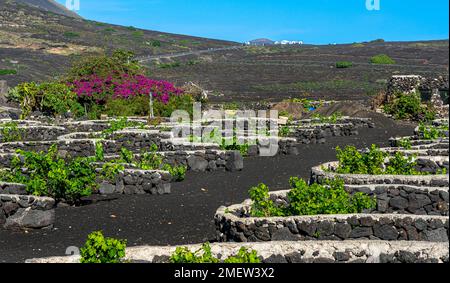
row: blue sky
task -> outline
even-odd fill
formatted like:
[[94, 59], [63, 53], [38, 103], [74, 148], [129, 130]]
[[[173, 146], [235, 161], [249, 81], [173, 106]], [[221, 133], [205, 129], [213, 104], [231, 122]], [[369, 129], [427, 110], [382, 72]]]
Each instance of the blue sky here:
[[[80, 0], [79, 14], [88, 19], [146, 29], [242, 42], [263, 37], [275, 40], [302, 40], [306, 43], [324, 44], [333, 43], [348, 43], [382, 38], [391, 41], [449, 39], [449, 0], [380, 0], [380, 10], [369, 11], [366, 7], [366, 0], [106, 0]], [[57, 0], [64, 5], [67, 0]]]

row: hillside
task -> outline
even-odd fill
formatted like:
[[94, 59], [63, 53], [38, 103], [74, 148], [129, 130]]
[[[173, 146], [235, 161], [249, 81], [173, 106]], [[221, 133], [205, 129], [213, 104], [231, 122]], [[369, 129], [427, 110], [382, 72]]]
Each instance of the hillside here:
[[78, 14], [74, 12], [69, 10], [64, 6], [60, 4], [53, 0], [16, 0], [17, 2], [28, 5], [47, 11], [63, 15], [77, 18], [81, 18]]
[[[448, 77], [449, 52], [449, 41], [395, 42], [386, 42], [378, 41], [353, 44], [333, 45], [274, 46], [266, 47], [249, 46], [243, 47], [238, 43], [145, 30], [96, 22], [74, 17], [70, 17], [50, 12], [46, 5], [53, 2], [42, 0], [22, 0], [42, 8], [25, 5], [9, 0], [0, 0], [0, 70], [14, 70], [17, 74], [0, 74], [0, 80], [6, 80], [11, 87], [22, 81], [38, 81], [48, 79], [59, 75], [66, 70], [72, 61], [88, 54], [108, 52], [120, 48], [131, 50], [148, 66], [153, 77], [172, 81], [179, 85], [191, 80], [213, 93], [211, 100], [219, 102], [230, 101], [279, 101], [286, 98], [307, 97], [314, 99], [358, 100], [367, 101], [380, 89], [385, 87], [387, 80], [393, 75], [413, 74], [433, 77], [443, 75]], [[395, 60], [396, 64], [390, 65], [369, 64], [371, 56], [385, 53]], [[349, 61], [353, 63], [352, 68], [338, 69], [335, 63], [340, 61]]]
[[[139, 56], [145, 56], [170, 53], [177, 53], [195, 50], [224, 47], [237, 45], [231, 42], [158, 32], [107, 24], [58, 14], [35, 7], [9, 0], [0, 0], [0, 69], [17, 70], [17, 75], [0, 75], [0, 80], [6, 80], [11, 87], [20, 82], [32, 80], [44, 80], [61, 73], [70, 65], [71, 61], [87, 54], [107, 52], [120, 48], [134, 51]], [[50, 1], [27, 0], [27, 2], [41, 3]]]
[[[449, 40], [442, 41], [404, 42], [372, 42], [353, 44], [316, 46], [312, 45], [296, 46], [283, 46], [261, 47], [250, 46], [238, 49], [181, 58], [164, 59], [165, 65], [159, 65], [155, 62], [147, 62], [152, 72], [157, 78], [164, 78], [179, 83], [193, 80], [205, 88], [222, 94], [211, 98], [215, 101], [278, 101], [288, 98], [308, 97], [314, 99], [358, 100], [367, 101], [380, 89], [384, 88], [388, 79], [393, 75], [417, 74], [427, 77], [448, 76], [449, 52]], [[379, 65], [370, 63], [370, 57], [380, 54], [387, 54], [397, 62], [392, 65]], [[335, 64], [340, 61], [352, 61], [353, 67], [338, 69]]]

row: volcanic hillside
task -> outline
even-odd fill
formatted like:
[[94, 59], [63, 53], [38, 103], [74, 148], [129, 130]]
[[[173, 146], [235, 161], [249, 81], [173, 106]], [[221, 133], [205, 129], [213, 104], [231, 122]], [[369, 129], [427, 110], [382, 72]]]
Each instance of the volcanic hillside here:
[[81, 18], [78, 14], [74, 12], [69, 10], [64, 6], [60, 4], [53, 0], [16, 0], [17, 2], [31, 6], [47, 11], [52, 12], [58, 14], [64, 15], [77, 18]]
[[[19, 0], [31, 5], [26, 5], [10, 0], [0, 0], [0, 71], [16, 70], [17, 74], [0, 73], [0, 80], [6, 80], [10, 87], [24, 81], [40, 81], [60, 75], [67, 69], [71, 62], [87, 54], [108, 52], [120, 48], [131, 50], [148, 66], [152, 77], [172, 81], [179, 85], [191, 81], [210, 91], [210, 99], [215, 102], [242, 101], [280, 101], [287, 98], [305, 98], [335, 100], [350, 100], [367, 101], [381, 89], [385, 87], [388, 79], [393, 75], [402, 75], [413, 74], [429, 77], [448, 76], [449, 52], [449, 41], [393, 42], [376, 41], [338, 45], [273, 46], [269, 47], [243, 46], [239, 43], [164, 33], [102, 23], [60, 14], [72, 13], [52, 1], [38, 0]], [[390, 65], [370, 64], [370, 57], [385, 53], [395, 60], [395, 64]], [[347, 61], [353, 64], [351, 68], [336, 68], [336, 62]]]
[[[305, 98], [335, 100], [355, 100], [368, 101], [380, 89], [384, 89], [389, 78], [393, 75], [422, 75], [426, 77], [448, 76], [449, 52], [449, 40], [440, 41], [406, 42], [385, 42], [379, 41], [338, 45], [328, 45], [316, 46], [312, 45], [259, 47], [251, 46], [235, 50], [230, 50], [181, 58], [164, 59], [165, 65], [160, 62], [148, 62], [152, 72], [157, 78], [164, 78], [179, 83], [187, 81], [197, 82], [205, 88], [216, 92], [217, 96], [211, 98], [216, 101], [278, 101], [288, 98]], [[371, 57], [380, 54], [386, 54], [397, 62], [391, 65], [371, 64]], [[336, 63], [342, 61], [352, 62], [353, 66], [348, 68], [337, 68]]]
[[120, 48], [134, 51], [139, 56], [143, 56], [172, 53], [178, 53], [237, 45], [232, 42], [143, 30], [132, 27], [117, 26], [83, 19], [78, 17], [66, 16], [59, 13], [67, 12], [62, 5], [50, 10], [52, 1], [34, 0], [23, 0], [19, 2], [27, 2], [31, 5], [9, 0], [0, 0], [0, 70], [17, 70], [17, 75], [0, 75], [0, 80], [6, 80], [9, 86], [13, 86], [20, 82], [34, 80], [41, 81], [60, 74], [70, 65], [71, 61], [90, 53], [101, 53]]

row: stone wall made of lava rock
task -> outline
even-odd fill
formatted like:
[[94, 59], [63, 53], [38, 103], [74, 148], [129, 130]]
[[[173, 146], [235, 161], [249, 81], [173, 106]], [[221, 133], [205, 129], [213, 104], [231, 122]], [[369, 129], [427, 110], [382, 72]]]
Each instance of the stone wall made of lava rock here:
[[361, 192], [377, 198], [377, 208], [368, 212], [372, 213], [389, 213], [423, 215], [434, 215], [449, 216], [449, 193], [448, 188], [432, 188], [412, 186], [402, 185], [362, 185], [360, 186], [346, 186], [346, 190], [351, 193]]
[[365, 214], [331, 215], [301, 216], [258, 218], [239, 216], [249, 212], [250, 202], [228, 207], [222, 207], [217, 210], [215, 220], [218, 241], [225, 242], [233, 241], [238, 242], [285, 241], [337, 240], [373, 240], [396, 241], [404, 240], [417, 241], [448, 242], [449, 217], [439, 216], [390, 214]]
[[326, 142], [326, 138], [340, 136], [349, 136], [358, 135], [358, 131], [356, 127], [352, 124], [344, 124], [342, 125], [326, 125], [318, 126], [312, 129], [310, 128], [297, 128], [288, 136], [296, 138], [298, 143], [307, 144], [323, 144]]
[[[27, 141], [48, 141], [57, 140], [61, 136], [66, 134], [69, 132], [65, 128], [53, 126], [44, 126], [37, 125], [33, 126], [19, 126], [16, 135], [20, 136], [20, 140]], [[0, 132], [0, 140], [4, 140], [2, 135]]]
[[[372, 175], [350, 174], [340, 174], [333, 172], [333, 168], [337, 168], [338, 162], [331, 162], [312, 168], [310, 183], [324, 183], [324, 181], [332, 179], [339, 178], [343, 180], [345, 184], [352, 185], [361, 185], [384, 184], [409, 185], [415, 186], [436, 187], [449, 187], [449, 176], [444, 174], [430, 175]], [[326, 171], [325, 168], [330, 168], [332, 171]]]
[[6, 229], [19, 230], [28, 229], [26, 230], [41, 229], [49, 229], [53, 227], [55, 220], [55, 200], [51, 198], [31, 196], [25, 195], [5, 194], [0, 190], [0, 226]]
[[417, 89], [421, 91], [446, 90], [448, 91], [449, 87], [449, 80], [448, 76], [442, 76], [435, 78], [427, 78], [420, 76], [411, 75], [409, 76], [393, 76], [388, 83], [387, 92], [389, 96], [399, 92], [402, 93], [409, 93]]
[[141, 194], [163, 195], [171, 193], [171, 183], [172, 177], [169, 172], [164, 171], [150, 170], [126, 169], [117, 175], [114, 182], [102, 181], [100, 184], [99, 192], [102, 194], [124, 194], [128, 195]]
[[[211, 251], [212, 255], [222, 261], [231, 256], [235, 256], [242, 247], [256, 251], [262, 263], [272, 264], [277, 263], [449, 263], [449, 248], [448, 243], [418, 242], [412, 241], [408, 242], [402, 241], [397, 242], [375, 241], [327, 241], [285, 242], [239, 243], [211, 243]], [[141, 247], [130, 247], [126, 249], [126, 260], [135, 263], [169, 263], [171, 257], [177, 247], [159, 246], [143, 246]], [[71, 256], [29, 259], [26, 263], [80, 263], [80, 255]], [[191, 251], [196, 251], [202, 248], [201, 244], [185, 246]]]

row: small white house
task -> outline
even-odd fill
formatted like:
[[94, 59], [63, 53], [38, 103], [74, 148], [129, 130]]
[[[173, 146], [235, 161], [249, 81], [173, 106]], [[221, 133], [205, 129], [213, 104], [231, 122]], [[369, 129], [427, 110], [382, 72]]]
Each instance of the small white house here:
[[304, 44], [303, 41], [292, 41], [286, 40], [282, 40], [280, 41], [276, 41], [275, 44], [280, 45], [302, 45]]

